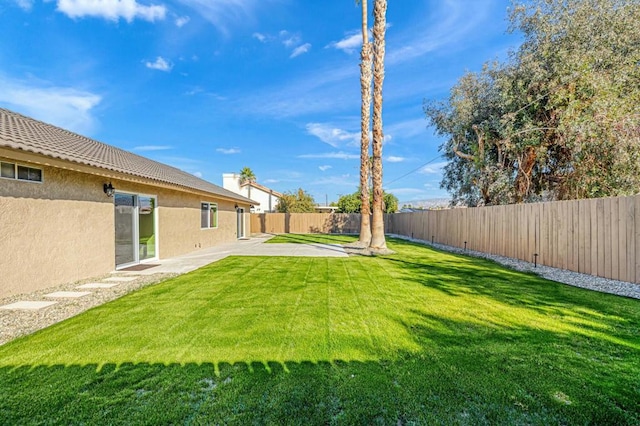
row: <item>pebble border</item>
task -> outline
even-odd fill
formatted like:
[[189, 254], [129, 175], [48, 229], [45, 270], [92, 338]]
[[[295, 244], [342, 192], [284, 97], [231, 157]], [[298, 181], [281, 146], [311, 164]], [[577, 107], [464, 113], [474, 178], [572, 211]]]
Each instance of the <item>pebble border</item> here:
[[155, 284], [179, 274], [157, 274], [142, 276], [136, 276], [134, 281], [122, 282], [112, 288], [101, 288], [93, 289], [90, 294], [78, 298], [56, 299], [45, 297], [48, 293], [63, 291], [78, 291], [77, 286], [87, 283], [99, 282], [115, 275], [110, 274], [104, 276], [61, 285], [45, 289], [32, 293], [15, 295], [0, 300], [0, 306], [8, 305], [15, 302], [28, 300], [33, 301], [54, 301], [59, 302], [54, 305], [37, 310], [10, 310], [0, 309], [0, 346], [19, 337], [30, 334], [76, 315], [96, 306], [106, 303], [149, 285]]
[[395, 238], [418, 243], [448, 252], [492, 260], [500, 264], [515, 270], [533, 273], [547, 279], [577, 287], [636, 299], [640, 299], [640, 285], [622, 281], [609, 279], [562, 269], [541, 265], [535, 267], [533, 263], [517, 259], [470, 250], [465, 250], [460, 248], [418, 239], [413, 239], [406, 236], [394, 234], [388, 234], [389, 237]]

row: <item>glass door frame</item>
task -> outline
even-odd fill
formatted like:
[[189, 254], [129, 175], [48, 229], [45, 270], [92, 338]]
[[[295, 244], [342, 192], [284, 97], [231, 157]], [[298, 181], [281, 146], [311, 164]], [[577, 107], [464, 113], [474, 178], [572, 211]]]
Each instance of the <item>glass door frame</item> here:
[[[133, 216], [133, 242], [134, 260], [131, 262], [120, 264], [115, 264], [116, 271], [117, 270], [140, 264], [147, 263], [152, 261], [156, 261], [159, 259], [158, 222], [158, 216], [157, 209], [158, 205], [157, 201], [158, 197], [155, 195], [144, 194], [124, 191], [116, 191], [114, 195], [114, 209], [115, 207], [115, 195], [120, 194], [134, 197]], [[150, 198], [154, 200], [153, 216], [154, 236], [154, 244], [155, 246], [154, 251], [155, 257], [140, 260], [140, 197]], [[115, 237], [115, 213], [114, 211], [114, 239]], [[114, 257], [114, 263], [117, 261]]]
[[236, 210], [237, 216], [237, 237], [238, 239], [242, 239], [246, 237], [245, 235], [246, 231], [245, 226], [245, 221], [244, 208], [240, 207], [239, 206]]

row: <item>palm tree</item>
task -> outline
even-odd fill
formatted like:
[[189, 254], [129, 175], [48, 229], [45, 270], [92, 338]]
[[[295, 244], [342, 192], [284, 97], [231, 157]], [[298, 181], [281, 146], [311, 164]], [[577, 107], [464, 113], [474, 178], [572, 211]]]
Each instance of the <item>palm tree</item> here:
[[382, 154], [383, 140], [382, 105], [383, 101], [382, 92], [384, 77], [385, 35], [386, 29], [386, 20], [387, 0], [374, 0], [374, 26], [373, 30], [374, 48], [373, 93], [373, 164], [372, 168], [373, 194], [372, 236], [370, 248], [374, 250], [386, 250], [383, 209], [384, 197], [382, 185]]
[[256, 181], [256, 177], [253, 171], [248, 167], [243, 167], [241, 171], [240, 172], [240, 184], [242, 185], [247, 183], [249, 184], [248, 189], [248, 198], [252, 197], [251, 196], [251, 183], [255, 182]]
[[361, 53], [361, 73], [360, 77], [361, 87], [361, 132], [360, 179], [361, 201], [361, 225], [358, 245], [368, 247], [371, 241], [370, 205], [369, 186], [369, 171], [370, 167], [369, 154], [369, 138], [371, 114], [371, 95], [373, 48], [368, 36], [367, 12], [368, 0], [360, 0], [362, 4], [362, 33], [363, 41]]

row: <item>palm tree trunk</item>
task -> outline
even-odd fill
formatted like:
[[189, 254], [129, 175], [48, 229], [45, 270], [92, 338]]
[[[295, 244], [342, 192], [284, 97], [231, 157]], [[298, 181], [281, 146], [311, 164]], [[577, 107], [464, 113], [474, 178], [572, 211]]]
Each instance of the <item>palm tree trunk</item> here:
[[368, 0], [362, 0], [362, 32], [363, 42], [361, 54], [361, 75], [360, 79], [361, 85], [361, 132], [360, 179], [361, 201], [361, 221], [359, 241], [359, 246], [368, 247], [372, 239], [370, 213], [369, 176], [369, 138], [371, 114], [371, 99], [372, 69], [373, 55], [372, 46], [369, 41], [367, 19], [367, 6]]
[[374, 45], [373, 98], [373, 165], [372, 169], [373, 191], [372, 240], [369, 246], [375, 250], [386, 250], [383, 208], [382, 163], [383, 134], [382, 109], [383, 98], [382, 93], [385, 70], [384, 72], [385, 40], [387, 0], [374, 0], [374, 26], [373, 33]]

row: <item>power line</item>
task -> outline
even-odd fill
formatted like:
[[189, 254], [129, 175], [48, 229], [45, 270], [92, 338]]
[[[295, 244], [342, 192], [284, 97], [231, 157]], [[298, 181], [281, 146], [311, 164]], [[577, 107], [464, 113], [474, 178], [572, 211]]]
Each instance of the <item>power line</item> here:
[[420, 170], [426, 166], [430, 164], [444, 156], [443, 154], [437, 156], [415, 169], [389, 182], [386, 182], [385, 186], [387, 186], [400, 180]]

